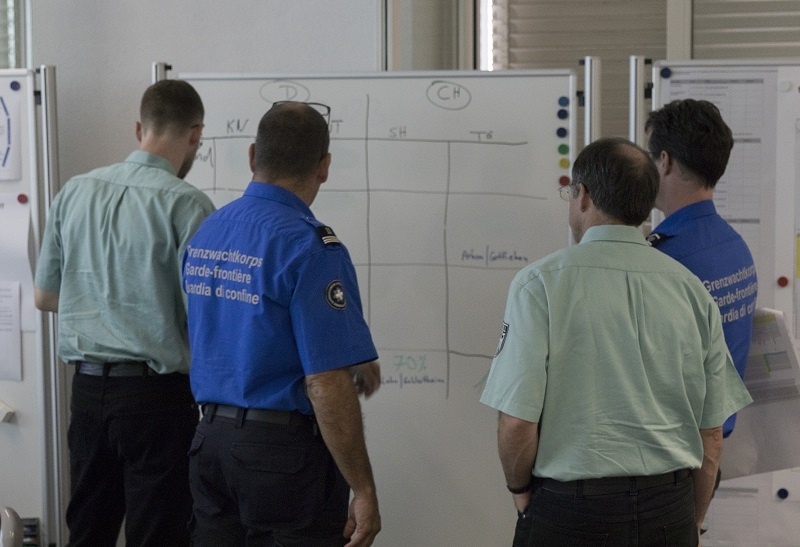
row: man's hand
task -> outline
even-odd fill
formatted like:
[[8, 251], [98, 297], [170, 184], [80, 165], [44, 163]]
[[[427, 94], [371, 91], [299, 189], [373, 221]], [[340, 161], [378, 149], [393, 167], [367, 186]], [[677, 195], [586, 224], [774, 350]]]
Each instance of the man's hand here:
[[351, 502], [349, 509], [348, 519], [343, 533], [344, 537], [351, 539], [344, 547], [367, 547], [372, 545], [376, 535], [381, 529], [381, 519], [378, 510], [378, 505], [377, 498], [373, 497], [363, 498], [356, 496]]
[[377, 361], [374, 361], [349, 367], [356, 388], [359, 395], [363, 395], [368, 398], [379, 389], [381, 381], [380, 371], [380, 367]]
[[523, 513], [530, 503], [532, 493], [531, 491], [520, 494], [512, 494], [513, 499], [517, 513]]

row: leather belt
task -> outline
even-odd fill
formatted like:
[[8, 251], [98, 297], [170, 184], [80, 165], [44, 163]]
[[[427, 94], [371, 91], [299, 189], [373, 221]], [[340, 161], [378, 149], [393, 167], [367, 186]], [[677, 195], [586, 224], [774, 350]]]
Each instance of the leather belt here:
[[220, 417], [230, 419], [239, 420], [243, 423], [249, 421], [259, 422], [280, 425], [310, 425], [314, 423], [313, 416], [307, 415], [294, 411], [285, 411], [251, 408], [246, 408], [228, 405], [213, 403], [207, 403], [202, 405], [203, 417], [211, 421], [215, 418]]
[[548, 478], [542, 478], [535, 480], [542, 489], [557, 493], [574, 495], [579, 497], [584, 496], [627, 493], [634, 494], [641, 490], [672, 484], [677, 484], [690, 476], [690, 470], [686, 469], [679, 470], [658, 475], [647, 476], [615, 477], [566, 481], [560, 481]]
[[74, 361], [76, 374], [96, 376], [123, 377], [159, 375], [158, 373], [149, 367], [147, 363], [143, 361], [129, 361], [102, 363], [92, 363], [84, 361]]

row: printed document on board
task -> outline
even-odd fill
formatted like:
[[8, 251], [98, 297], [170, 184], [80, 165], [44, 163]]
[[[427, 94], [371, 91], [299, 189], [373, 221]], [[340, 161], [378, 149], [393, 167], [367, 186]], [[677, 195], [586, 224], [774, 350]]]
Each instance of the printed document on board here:
[[745, 385], [755, 401], [738, 413], [735, 429], [729, 438], [724, 441], [721, 467], [723, 479], [727, 479], [792, 468], [800, 466], [800, 421], [796, 420], [800, 412], [800, 368], [796, 352], [781, 311], [763, 308], [757, 310], [754, 319], [751, 348], [744, 379]]

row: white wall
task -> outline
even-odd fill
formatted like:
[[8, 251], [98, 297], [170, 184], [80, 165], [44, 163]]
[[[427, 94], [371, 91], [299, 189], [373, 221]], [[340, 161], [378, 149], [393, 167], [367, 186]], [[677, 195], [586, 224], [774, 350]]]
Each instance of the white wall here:
[[29, 66], [55, 65], [58, 91], [60, 170], [62, 180], [97, 166], [123, 159], [136, 145], [133, 129], [138, 115], [138, 102], [145, 87], [151, 84], [151, 62], [162, 61], [172, 64], [175, 72], [329, 72], [379, 70], [382, 65], [382, 0], [237, 0], [233, 2], [214, 0], [114, 0], [29, 0]]

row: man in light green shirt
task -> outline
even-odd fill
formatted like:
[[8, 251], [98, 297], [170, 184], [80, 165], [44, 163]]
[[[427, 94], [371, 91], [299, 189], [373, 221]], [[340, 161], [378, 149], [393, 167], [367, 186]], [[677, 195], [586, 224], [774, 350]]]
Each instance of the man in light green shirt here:
[[185, 301], [180, 282], [181, 260], [186, 244], [213, 207], [208, 197], [182, 180], [191, 167], [200, 142], [204, 113], [201, 98], [188, 82], [166, 79], [149, 87], [143, 95], [136, 134], [141, 146], [123, 162], [71, 178], [53, 201], [46, 225], [35, 278], [35, 302], [40, 309], [58, 313], [58, 353], [62, 360], [74, 366], [69, 433], [71, 497], [66, 516], [72, 547], [115, 547], [124, 516], [126, 544], [140, 546], [189, 545], [187, 527], [192, 503], [188, 480], [188, 452], [199, 415], [188, 384], [189, 354]]
[[669, 545], [696, 545], [699, 526], [708, 506], [721, 450], [721, 426], [726, 418], [751, 401], [731, 361], [723, 335], [718, 308], [698, 279], [679, 263], [649, 247], [637, 226], [648, 217], [658, 190], [659, 175], [647, 153], [624, 139], [603, 139], [587, 146], [574, 163], [572, 183], [561, 190], [569, 202], [569, 223], [577, 244], [540, 260], [519, 272], [510, 286], [502, 337], [481, 401], [500, 411], [498, 438], [501, 463], [520, 516], [514, 545], [574, 545], [597, 539], [644, 545], [667, 534]]

